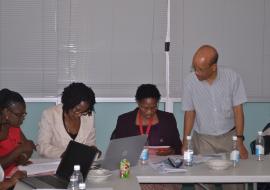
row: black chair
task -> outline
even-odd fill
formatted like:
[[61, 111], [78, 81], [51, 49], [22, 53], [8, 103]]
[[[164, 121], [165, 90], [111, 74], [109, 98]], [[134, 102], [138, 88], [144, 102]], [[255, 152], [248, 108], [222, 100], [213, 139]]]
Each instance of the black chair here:
[[[268, 135], [266, 136], [262, 136], [264, 137], [265, 149], [265, 154], [269, 154], [270, 152], [270, 136]], [[250, 143], [251, 153], [254, 154], [255, 154], [255, 150], [256, 152], [255, 148], [256, 144], [256, 140], [254, 140]]]
[[[270, 152], [270, 136], [268, 135], [266, 136], [264, 136], [265, 148], [265, 154], [269, 154]], [[255, 146], [256, 140], [255, 140], [250, 143], [251, 153], [254, 154], [255, 154]], [[270, 131], [270, 123], [269, 123], [263, 128], [262, 132], [264, 132], [269, 129]]]
[[[264, 136], [262, 137], [264, 137], [265, 149], [265, 154], [269, 154], [270, 152], [270, 136], [268, 135]], [[257, 190], [269, 190], [270, 188], [270, 183], [258, 183], [257, 186]], [[255, 152], [256, 140], [255, 140], [250, 143], [251, 153], [254, 154], [255, 154]], [[269, 123], [264, 127], [263, 132], [267, 130], [269, 127], [270, 129], [270, 123]]]

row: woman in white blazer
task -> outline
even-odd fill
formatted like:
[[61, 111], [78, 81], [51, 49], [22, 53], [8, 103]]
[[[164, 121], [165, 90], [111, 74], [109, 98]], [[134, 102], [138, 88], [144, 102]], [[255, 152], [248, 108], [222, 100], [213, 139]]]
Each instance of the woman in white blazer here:
[[60, 158], [64, 152], [70, 140], [74, 140], [81, 143], [91, 146], [95, 146], [95, 135], [94, 120], [92, 112], [94, 111], [95, 95], [91, 88], [82, 83], [72, 83], [64, 89], [61, 100], [62, 104], [57, 105], [47, 109], [43, 112], [41, 120], [39, 124], [39, 129], [37, 150], [40, 155], [44, 157], [53, 158]]

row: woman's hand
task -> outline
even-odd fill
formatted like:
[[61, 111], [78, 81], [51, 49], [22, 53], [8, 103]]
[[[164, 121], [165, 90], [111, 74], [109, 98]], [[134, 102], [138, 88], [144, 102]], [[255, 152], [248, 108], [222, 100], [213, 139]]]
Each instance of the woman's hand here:
[[19, 170], [15, 172], [11, 178], [12, 180], [12, 178], [17, 180], [22, 178], [27, 177], [27, 175], [26, 171], [21, 171]]
[[24, 141], [24, 142], [20, 144], [18, 148], [20, 148], [22, 152], [33, 152], [33, 150], [36, 150], [36, 147], [34, 143], [32, 142], [34, 141], [28, 140]]
[[16, 159], [17, 160], [15, 160], [18, 165], [25, 165], [28, 161], [28, 160], [31, 156], [33, 152], [36, 148], [34, 142], [30, 140], [27, 140], [25, 141], [21, 144], [18, 146], [18, 148], [20, 151], [21, 152]]
[[156, 153], [156, 155], [163, 156], [172, 155], [176, 152], [171, 148], [168, 148], [164, 149], [159, 149]]
[[2, 182], [0, 182], [0, 189], [3, 190], [7, 190], [12, 187], [15, 186], [15, 185], [18, 180], [27, 176], [27, 173], [24, 171], [16, 171], [13, 176], [9, 179], [7, 179]]
[[28, 165], [32, 163], [33, 162], [29, 161], [29, 159], [31, 155], [29, 152], [29, 154], [25, 153], [21, 153], [23, 154], [20, 154], [17, 158], [15, 162], [19, 165]]
[[23, 154], [20, 154], [17, 158], [15, 162], [18, 164], [16, 165], [23, 165], [27, 162], [28, 158], [26, 154], [25, 153], [21, 153]]

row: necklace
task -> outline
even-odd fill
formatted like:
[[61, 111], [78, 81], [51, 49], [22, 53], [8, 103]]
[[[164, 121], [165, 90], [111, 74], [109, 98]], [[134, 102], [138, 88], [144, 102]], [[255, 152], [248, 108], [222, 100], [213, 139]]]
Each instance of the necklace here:
[[[143, 135], [144, 134], [143, 129], [143, 123], [141, 115], [139, 111], [138, 112], [138, 116], [139, 124], [140, 134]], [[144, 133], [148, 136], [150, 132], [151, 126], [152, 128], [153, 117], [151, 117], [148, 121], [147, 130], [146, 128], [146, 133]]]

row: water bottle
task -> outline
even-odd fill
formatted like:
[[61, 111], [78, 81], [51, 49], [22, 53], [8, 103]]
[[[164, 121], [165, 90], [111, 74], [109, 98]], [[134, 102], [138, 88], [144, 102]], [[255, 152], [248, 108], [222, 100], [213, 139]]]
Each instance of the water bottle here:
[[71, 190], [78, 190], [78, 185], [77, 176], [76, 176], [72, 174], [70, 178], [70, 183], [69, 181], [68, 188], [66, 189]]
[[186, 166], [192, 166], [193, 164], [193, 149], [191, 141], [191, 136], [188, 136], [186, 137], [187, 141], [187, 147], [185, 151], [184, 152], [184, 162]]
[[230, 161], [231, 159], [233, 163], [233, 167], [236, 167], [239, 162], [240, 158], [239, 149], [238, 151], [237, 142], [237, 136], [233, 136], [232, 139], [232, 151], [230, 155]]
[[148, 148], [144, 148], [140, 156], [140, 163], [144, 165], [145, 164], [147, 164], [149, 157], [149, 153]]
[[262, 161], [264, 158], [264, 139], [262, 135], [262, 131], [258, 131], [258, 135], [256, 139], [256, 156], [258, 161]]
[[79, 190], [86, 190], [86, 184], [84, 183], [79, 183]]
[[79, 183], [83, 183], [84, 182], [82, 174], [80, 171], [80, 165], [74, 165], [74, 169], [73, 173], [77, 178], [78, 185]]

